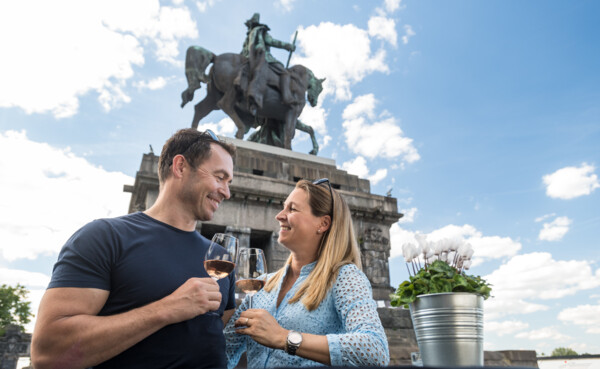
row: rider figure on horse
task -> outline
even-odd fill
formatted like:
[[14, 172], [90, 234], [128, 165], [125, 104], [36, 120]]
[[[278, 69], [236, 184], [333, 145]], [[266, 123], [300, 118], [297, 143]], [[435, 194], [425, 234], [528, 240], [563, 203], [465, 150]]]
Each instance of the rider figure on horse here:
[[[266, 25], [260, 23], [260, 14], [256, 13], [249, 19], [245, 23], [248, 29], [241, 54], [249, 59], [249, 72], [246, 68], [242, 68], [235, 81], [234, 84], [244, 91], [248, 99], [251, 110], [255, 112], [257, 108], [262, 108], [263, 102], [263, 97], [268, 84], [274, 84], [280, 91], [283, 103], [289, 105], [294, 101], [290, 89], [290, 74], [283, 64], [273, 57], [270, 51], [270, 47], [280, 48], [292, 52], [295, 50], [295, 45], [272, 38], [268, 32], [271, 29]], [[268, 81], [269, 72], [267, 68], [271, 68], [279, 77], [279, 81]]]

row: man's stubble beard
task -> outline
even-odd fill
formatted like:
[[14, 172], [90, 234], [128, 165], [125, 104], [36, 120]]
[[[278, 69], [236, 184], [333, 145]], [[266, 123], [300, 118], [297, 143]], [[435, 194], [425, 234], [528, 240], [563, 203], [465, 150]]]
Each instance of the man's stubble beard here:
[[178, 197], [181, 202], [185, 208], [189, 210], [193, 215], [195, 220], [200, 221], [209, 221], [213, 219], [214, 212], [209, 215], [211, 216], [205, 216], [203, 207], [201, 206], [206, 205], [206, 201], [202, 201], [201, 197], [202, 195], [196, 190], [192, 184], [195, 177], [195, 173], [191, 179], [185, 185], [179, 194]]

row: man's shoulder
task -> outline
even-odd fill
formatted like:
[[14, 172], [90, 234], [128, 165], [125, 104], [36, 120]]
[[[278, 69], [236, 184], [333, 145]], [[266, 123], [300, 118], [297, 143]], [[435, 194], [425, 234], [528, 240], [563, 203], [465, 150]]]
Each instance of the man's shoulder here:
[[115, 217], [98, 218], [91, 221], [82, 227], [81, 231], [88, 232], [113, 230], [117, 229], [128, 228], [132, 227], [136, 225], [147, 224], [149, 223], [147, 217], [143, 213], [139, 212]]

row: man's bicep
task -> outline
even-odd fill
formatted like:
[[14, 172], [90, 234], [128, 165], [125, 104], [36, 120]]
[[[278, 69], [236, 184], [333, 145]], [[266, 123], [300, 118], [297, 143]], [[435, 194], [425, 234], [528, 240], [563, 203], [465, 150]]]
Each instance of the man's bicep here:
[[70, 288], [51, 288], [46, 291], [40, 303], [38, 315], [38, 319], [53, 321], [62, 318], [78, 315], [97, 315], [104, 305], [109, 295], [109, 291], [95, 288]]

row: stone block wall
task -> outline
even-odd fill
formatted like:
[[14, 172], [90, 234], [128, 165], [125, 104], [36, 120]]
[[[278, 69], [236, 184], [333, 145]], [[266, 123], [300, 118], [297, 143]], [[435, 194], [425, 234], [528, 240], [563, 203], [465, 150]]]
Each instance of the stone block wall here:
[[5, 334], [0, 339], [0, 369], [14, 369], [16, 368], [19, 357], [24, 356], [29, 356], [31, 338], [31, 334], [21, 332], [21, 328], [16, 325], [10, 324], [5, 327]]

